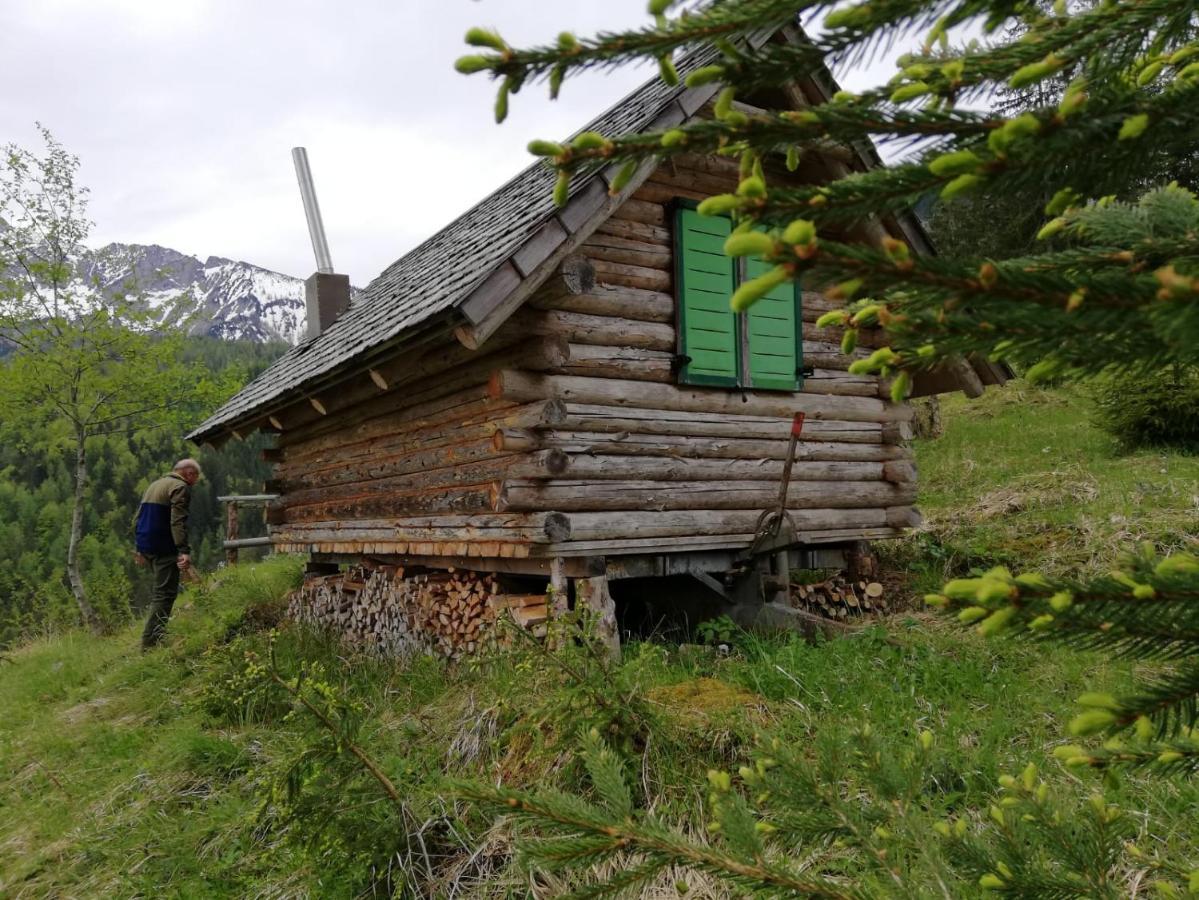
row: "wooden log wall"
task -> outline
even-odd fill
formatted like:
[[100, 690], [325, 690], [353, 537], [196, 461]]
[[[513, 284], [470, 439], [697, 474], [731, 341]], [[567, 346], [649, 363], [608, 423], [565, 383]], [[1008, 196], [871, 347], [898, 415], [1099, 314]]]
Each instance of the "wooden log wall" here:
[[836, 305], [814, 290], [803, 290], [803, 358], [814, 370], [797, 394], [678, 385], [670, 202], [677, 197], [698, 199], [736, 189], [737, 162], [715, 157], [680, 157], [660, 168], [582, 244], [577, 253], [477, 351], [468, 351], [447, 337], [373, 368], [370, 390], [346, 398], [336, 415], [306, 409], [281, 433], [272, 488], [283, 496], [269, 514], [282, 549], [295, 551], [512, 557], [736, 546], [749, 542], [758, 513], [775, 504], [794, 412], [807, 415], [787, 500], [797, 525], [810, 541], [889, 536], [915, 521], [915, 469], [903, 441], [910, 436], [911, 408], [890, 403], [879, 379], [848, 374], [849, 363], [882, 343], [881, 333], [863, 332], [860, 351], [844, 356], [835, 329], [816, 329], [814, 320]]

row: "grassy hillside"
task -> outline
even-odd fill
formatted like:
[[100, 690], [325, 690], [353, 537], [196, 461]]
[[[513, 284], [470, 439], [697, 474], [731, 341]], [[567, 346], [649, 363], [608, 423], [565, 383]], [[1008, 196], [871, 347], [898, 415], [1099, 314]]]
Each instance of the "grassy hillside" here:
[[[280, 598], [299, 578], [298, 561], [276, 559], [221, 573], [182, 597], [166, 649], [139, 654], [135, 626], [102, 641], [74, 632], [9, 650], [0, 674], [0, 896], [287, 896], [555, 896], [565, 885], [540, 875], [532, 879], [513, 860], [512, 834], [454, 798], [445, 777], [588, 790], [575, 753], [581, 729], [596, 727], [633, 761], [638, 799], [694, 833], [702, 830], [705, 771], [740, 765], [758, 732], [775, 733], [798, 746], [838, 747], [849, 729], [866, 723], [898, 749], [927, 727], [935, 732], [946, 787], [911, 817], [913, 833], [930, 835], [932, 823], [953, 811], [983, 822], [999, 776], [1035, 760], [1063, 798], [1085, 798], [1096, 786], [1090, 776], [1065, 771], [1050, 757], [1082, 688], [1116, 690], [1129, 683], [1129, 668], [1098, 657], [980, 639], [920, 612], [902, 615], [853, 639], [813, 645], [795, 639], [743, 637], [730, 657], [643, 643], [627, 647], [621, 664], [598, 684], [575, 680], [572, 671], [595, 678], [593, 660], [570, 656], [570, 671], [533, 649], [448, 670], [429, 659], [393, 667], [350, 656], [317, 638], [282, 626], [273, 641], [279, 671], [292, 677], [305, 666], [307, 690], [391, 778], [404, 802], [392, 805], [359, 765], [267, 674]], [[1107, 550], [1136, 535], [1194, 542], [1195, 459], [1161, 456], [1115, 459], [1061, 392], [1014, 392], [966, 409], [952, 408], [946, 437], [919, 450], [930, 529], [892, 549], [888, 558], [914, 572], [916, 582], [997, 559], [1031, 559], [1060, 567], [1101, 565]], [[1131, 836], [1149, 859], [1199, 857], [1198, 789], [1136, 776], [1113, 787], [1110, 799], [1131, 811]], [[662, 896], [675, 896], [674, 877], [687, 881], [693, 896], [724, 896], [704, 875], [677, 874], [663, 883]], [[1130, 883], [1149, 877], [1150, 863], [1129, 856], [1117, 875]], [[935, 853], [905, 861], [917, 884], [932, 870]], [[953, 896], [975, 895], [973, 880], [947, 886]]]

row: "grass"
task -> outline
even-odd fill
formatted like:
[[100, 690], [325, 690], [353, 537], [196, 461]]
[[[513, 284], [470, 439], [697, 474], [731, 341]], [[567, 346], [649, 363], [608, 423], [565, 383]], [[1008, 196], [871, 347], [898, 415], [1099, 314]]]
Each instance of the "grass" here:
[[899, 546], [900, 560], [920, 570], [919, 589], [931, 588], [944, 578], [997, 564], [1055, 574], [1077, 574], [1107, 571], [1119, 553], [1141, 540], [1155, 541], [1160, 550], [1197, 549], [1199, 535], [1199, 456], [1157, 450], [1120, 454], [1113, 440], [1090, 423], [1090, 406], [1079, 388], [1038, 389], [1017, 381], [974, 401], [954, 395], [942, 400], [947, 429], [941, 438], [916, 444], [925, 528]]
[[[404, 803], [394, 807], [308, 713], [262, 675], [281, 598], [299, 576], [296, 560], [274, 559], [223, 572], [181, 598], [165, 650], [137, 652], [138, 625], [99, 641], [78, 631], [36, 640], [10, 652], [0, 674], [0, 896], [227, 897], [484, 896], [555, 896], [565, 883], [525, 871], [514, 861], [511, 831], [453, 797], [447, 776], [521, 787], [590, 788], [576, 754], [580, 730], [595, 727], [626, 754], [639, 802], [691, 833], [702, 833], [706, 770], [741, 765], [760, 733], [776, 734], [795, 747], [840, 740], [849, 728], [867, 724], [899, 753], [926, 727], [937, 735], [937, 754], [956, 787], [913, 814], [921, 830], [950, 813], [984, 817], [1000, 776], [1035, 761], [1061, 796], [1083, 799], [1100, 784], [1051, 760], [1081, 690], [1125, 690], [1136, 674], [1126, 663], [1001, 640], [988, 642], [922, 612], [900, 614], [854, 638], [813, 644], [795, 638], [742, 636], [729, 658], [649, 643], [629, 644], [618, 667], [600, 677], [584, 655], [570, 662], [592, 673], [582, 686], [537, 650], [448, 668], [427, 658], [392, 666], [353, 656], [318, 637], [282, 626], [273, 645], [281, 669], [292, 676], [304, 665], [307, 683], [346, 723], [343, 737], [361, 744], [397, 785]], [[1175, 544], [1195, 541], [1194, 502], [1186, 484], [1199, 482], [1199, 460], [1156, 454], [1116, 458], [1063, 393], [1016, 389], [966, 408], [950, 404], [946, 436], [918, 448], [929, 527], [889, 553], [923, 581], [997, 561], [1064, 569], [1096, 568], [1125, 541], [1144, 536]], [[1199, 789], [1133, 774], [1108, 786], [1108, 799], [1129, 810], [1137, 844], [1151, 858], [1199, 863]], [[674, 872], [656, 895], [674, 897], [673, 880], [686, 880], [695, 896], [725, 896], [709, 875]], [[1129, 884], [1149, 877], [1145, 860], [1121, 860]], [[954, 896], [978, 892], [963, 881]]]

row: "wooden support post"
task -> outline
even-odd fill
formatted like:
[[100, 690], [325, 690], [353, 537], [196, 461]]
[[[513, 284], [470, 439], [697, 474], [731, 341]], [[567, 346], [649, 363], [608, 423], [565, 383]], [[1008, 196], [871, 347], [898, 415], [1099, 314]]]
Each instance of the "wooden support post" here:
[[[236, 501], [228, 501], [226, 508], [226, 541], [236, 541], [239, 537], [239, 518], [238, 505]], [[231, 565], [237, 564], [239, 552], [237, 546], [226, 548], [226, 564]]]
[[576, 608], [589, 608], [595, 615], [595, 634], [613, 661], [618, 660], [620, 652], [620, 641], [615, 612], [615, 605], [608, 588], [608, 582], [606, 574], [589, 578], [580, 578], [575, 581]]
[[561, 556], [554, 556], [551, 562], [550, 585], [553, 597], [551, 614], [551, 618], [560, 618], [569, 611], [569, 592], [565, 561]]

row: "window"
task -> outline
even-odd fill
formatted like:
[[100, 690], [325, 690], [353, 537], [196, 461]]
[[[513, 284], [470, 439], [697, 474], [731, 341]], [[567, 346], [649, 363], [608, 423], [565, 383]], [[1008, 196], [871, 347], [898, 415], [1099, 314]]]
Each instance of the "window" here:
[[758, 389], [794, 391], [802, 388], [801, 294], [798, 283], [787, 283], [778, 287], [743, 314], [736, 314], [729, 308], [729, 298], [739, 283], [765, 272], [769, 265], [758, 259], [735, 259], [725, 256], [722, 245], [732, 229], [729, 218], [698, 215], [693, 205], [680, 204], [675, 213], [675, 244], [676, 290], [681, 357], [680, 381], [692, 384], [736, 386]]

